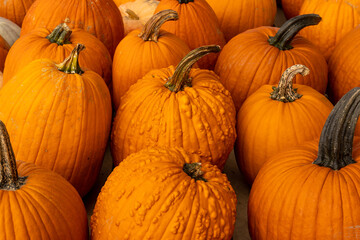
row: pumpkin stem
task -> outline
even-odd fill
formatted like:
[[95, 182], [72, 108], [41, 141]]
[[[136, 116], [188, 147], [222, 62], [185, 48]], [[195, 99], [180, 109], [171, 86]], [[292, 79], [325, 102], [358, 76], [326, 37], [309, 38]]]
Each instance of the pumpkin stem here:
[[303, 14], [305, 15], [300, 15], [292, 18], [285, 22], [280, 28], [277, 32], [275, 36], [270, 36], [268, 40], [269, 44], [276, 47], [280, 49], [281, 50], [288, 50], [294, 48], [290, 45], [292, 40], [299, 31], [305, 27], [313, 25], [317, 25], [321, 20], [320, 16], [316, 14]]
[[80, 67], [78, 63], [78, 57], [81, 50], [85, 49], [85, 46], [81, 44], [77, 44], [70, 54], [62, 63], [56, 64], [56, 66], [58, 69], [59, 70], [66, 73], [71, 73], [82, 74], [83, 72]]
[[201, 180], [206, 182], [208, 181], [204, 178], [203, 177], [204, 172], [202, 171], [201, 170], [201, 163], [185, 163], [183, 166], [183, 171], [192, 178], [196, 180]]
[[178, 0], [178, 1], [180, 4], [185, 3], [186, 4], [190, 2], [194, 2], [194, 0]]
[[302, 97], [302, 95], [297, 93], [297, 89], [293, 89], [293, 79], [295, 75], [300, 73], [300, 74], [304, 76], [308, 75], [310, 70], [305, 66], [300, 64], [296, 64], [286, 69], [282, 75], [278, 85], [278, 87], [273, 87], [274, 92], [270, 93], [270, 97], [271, 99], [280, 101], [285, 103], [286, 102], [292, 102]]
[[318, 157], [313, 163], [321, 166], [328, 167], [334, 170], [339, 170], [344, 167], [355, 162], [352, 157], [352, 153], [353, 139], [357, 122], [360, 112], [360, 88], [358, 87], [351, 90], [341, 98], [339, 102], [335, 105], [328, 118], [322, 130], [319, 143]]
[[138, 36], [141, 38], [145, 41], [153, 41], [157, 42], [159, 35], [160, 27], [167, 21], [173, 20], [177, 20], [178, 19], [178, 15], [176, 11], [169, 9], [167, 9], [159, 12], [151, 17], [144, 26], [142, 31]]
[[5, 190], [15, 190], [20, 188], [24, 184], [27, 177], [19, 177], [18, 175], [14, 153], [11, 145], [10, 138], [4, 123], [0, 119], [0, 158], [1, 156], [0, 163], [0, 189]]
[[196, 62], [202, 57], [208, 54], [213, 52], [214, 53], [218, 52], [221, 50], [220, 46], [216, 45], [210, 45], [206, 46], [203, 46], [195, 49], [189, 52], [180, 62], [177, 66], [173, 75], [170, 77], [165, 85], [168, 89], [174, 92], [177, 92], [181, 90], [186, 86], [191, 86], [191, 79], [189, 75], [191, 68], [195, 62]]
[[139, 20], [139, 16], [133, 11], [130, 9], [126, 9], [125, 11], [128, 15], [131, 20]]
[[46, 38], [52, 43], [57, 43], [58, 45], [69, 44], [71, 43], [70, 40], [69, 41], [72, 32], [71, 30], [66, 23], [60, 23]]

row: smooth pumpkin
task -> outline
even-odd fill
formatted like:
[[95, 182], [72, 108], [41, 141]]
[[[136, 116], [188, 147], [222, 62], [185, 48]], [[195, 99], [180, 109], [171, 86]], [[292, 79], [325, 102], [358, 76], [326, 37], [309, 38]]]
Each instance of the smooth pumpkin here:
[[0, 89], [0, 118], [7, 126], [13, 145], [14, 151], [18, 158], [57, 172], [70, 182], [77, 189], [81, 196], [85, 195], [95, 182], [100, 170], [109, 136], [112, 114], [110, 93], [103, 79], [96, 73], [92, 71], [83, 71], [78, 64], [78, 56], [84, 45], [78, 44], [68, 58], [58, 65], [51, 59], [36, 59], [22, 69]]
[[5, 61], [4, 78], [4, 85], [19, 71], [32, 61], [41, 58], [47, 58], [57, 62], [63, 61], [79, 43], [86, 45], [86, 48], [79, 57], [79, 63], [83, 69], [91, 70], [99, 74], [104, 80], [109, 87], [111, 83], [111, 74], [112, 60], [108, 51], [101, 41], [92, 35], [82, 29], [76, 29], [72, 31], [64, 22], [52, 30], [45, 28], [38, 28], [23, 36], [12, 46]]
[[355, 88], [350, 91], [335, 105], [324, 126], [320, 139], [308, 142], [276, 155], [269, 159], [260, 170], [251, 190], [248, 203], [249, 231], [252, 239], [290, 239], [298, 240], [306, 239], [310, 240], [321, 239], [358, 239], [358, 227], [360, 223], [360, 150], [360, 139], [354, 136], [355, 128], [360, 111], [360, 88]]
[[294, 65], [286, 70], [283, 74], [279, 82], [278, 86], [268, 85], [261, 86], [258, 90], [248, 97], [240, 109], [237, 115], [237, 139], [235, 145], [235, 156], [240, 170], [245, 177], [248, 183], [252, 184], [258, 172], [263, 165], [270, 157], [291, 147], [309, 140], [317, 139], [320, 135], [325, 122], [333, 107], [330, 101], [322, 94], [308, 86], [292, 83], [294, 76], [299, 73], [306, 76], [309, 72], [309, 69], [303, 65]]
[[208, 161], [222, 169], [233, 147], [236, 137], [235, 122], [235, 108], [230, 94], [221, 84], [217, 75], [211, 71], [197, 68], [191, 69], [192, 65], [202, 56], [211, 52], [216, 52], [220, 50], [219, 46], [212, 45], [198, 48], [192, 51], [180, 62], [176, 68], [172, 66], [151, 71], [135, 83], [123, 97], [114, 120], [111, 136], [111, 151], [115, 167], [129, 155], [147, 147], [154, 146], [182, 147], [190, 153], [197, 153], [206, 161]]
[[59, 175], [51, 171], [38, 167], [33, 164], [22, 161], [16, 161], [12, 148], [10, 139], [4, 123], [0, 121], [0, 151], [1, 155], [0, 160], [0, 208], [1, 212], [0, 229], [0, 239], [12, 239], [16, 240], [31, 239], [48, 239], [61, 240], [65, 239], [82, 240], [88, 240], [88, 224], [86, 211], [82, 200], [76, 190], [63, 178]]
[[119, 8], [119, 6], [128, 2], [133, 2], [136, 0], [114, 0], [114, 1], [117, 7], [118, 6]]
[[7, 57], [10, 47], [6, 40], [0, 35], [0, 71], [3, 72], [4, 70], [5, 61]]
[[176, 65], [190, 50], [186, 43], [175, 35], [160, 29], [164, 22], [178, 19], [178, 14], [172, 10], [165, 10], [153, 16], [146, 24], [142, 30], [138, 29], [130, 33], [121, 41], [116, 50], [113, 60], [113, 66], [112, 70], [113, 76], [113, 88], [112, 97], [114, 109], [119, 107], [121, 97], [127, 92], [131, 85], [135, 83], [151, 70], [167, 67], [171, 65]]
[[20, 30], [21, 30], [19, 26], [13, 22], [5, 18], [1, 17], [0, 18], [0, 36], [4, 38], [4, 39], [8, 44], [11, 47], [16, 40], [20, 37]]
[[239, 110], [245, 99], [253, 93], [260, 87], [265, 84], [277, 84], [283, 72], [289, 67], [295, 64], [302, 64], [308, 67], [313, 74], [304, 77], [297, 75], [294, 80], [294, 83], [308, 85], [321, 93], [325, 93], [328, 79], [327, 77], [328, 71], [327, 64], [325, 59], [317, 48], [308, 40], [298, 35], [298, 31], [309, 25], [316, 25], [321, 20], [320, 16], [313, 14], [309, 14], [292, 18], [285, 23], [279, 28], [265, 26], [249, 30], [239, 34], [227, 43], [221, 52], [215, 67], [215, 73], [219, 75], [221, 83], [231, 92], [237, 111]]
[[198, 154], [190, 154], [179, 148], [158, 148], [144, 149], [127, 157], [120, 165], [115, 168], [108, 178], [97, 199], [93, 215], [91, 217], [92, 239], [201, 239], [216, 240], [220, 239], [231, 240], [234, 229], [236, 212], [236, 195], [227, 178], [218, 168], [202, 160]]
[[60, 23], [64, 21], [72, 29], [81, 28], [95, 36], [104, 44], [109, 51], [110, 55], [113, 56], [116, 47], [120, 41], [124, 36], [124, 27], [120, 11], [113, 0], [41, 0], [37, 0], [28, 11], [24, 19], [21, 31], [21, 36], [25, 35], [35, 28], [44, 27], [49, 29], [53, 29]]
[[298, 16], [302, 5], [304, 1], [305, 0], [281, 0], [281, 6], [283, 11], [286, 18], [289, 19], [293, 17]]
[[4, 1], [0, 1], [0, 17], [3, 17], [15, 23], [19, 26], [21, 27], [22, 25], [23, 20], [27, 12], [35, 1], [36, 0], [6, 0]]
[[[222, 48], [226, 42], [223, 33], [221, 32], [218, 20], [214, 11], [206, 1], [207, 0], [161, 0], [154, 13], [156, 13], [166, 9], [172, 9], [178, 13], [179, 17], [178, 21], [167, 22], [163, 25], [162, 29], [174, 34], [186, 42], [191, 50], [205, 45], [209, 45], [213, 44], [218, 45]], [[213, 70], [218, 56], [218, 54], [213, 54], [204, 57], [198, 61], [199, 68]]]

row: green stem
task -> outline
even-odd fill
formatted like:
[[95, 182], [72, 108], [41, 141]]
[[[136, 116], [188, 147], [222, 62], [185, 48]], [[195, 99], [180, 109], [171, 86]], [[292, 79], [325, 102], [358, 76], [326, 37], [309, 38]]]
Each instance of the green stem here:
[[195, 49], [189, 52], [180, 62], [177, 66], [173, 76], [170, 77], [165, 85], [168, 89], [174, 92], [182, 91], [185, 86], [191, 86], [191, 79], [189, 76], [190, 71], [194, 63], [204, 56], [210, 53], [215, 53], [220, 51], [221, 50], [220, 46], [216, 45], [210, 45], [206, 46], [203, 46]]
[[355, 129], [360, 112], [360, 88], [358, 87], [351, 90], [341, 98], [339, 102], [335, 105], [326, 122], [323, 128], [320, 138], [318, 156], [316, 160], [313, 163], [321, 166], [328, 167], [334, 170], [339, 170], [344, 167], [355, 162], [352, 157], [353, 137], [354, 137]]
[[201, 180], [206, 182], [208, 181], [204, 178], [203, 177], [204, 172], [202, 171], [201, 170], [201, 163], [185, 163], [183, 166], [183, 171], [192, 178], [196, 180]]
[[300, 64], [296, 64], [286, 69], [282, 75], [278, 85], [278, 87], [273, 87], [274, 92], [270, 93], [270, 98], [274, 100], [277, 100], [283, 102], [292, 102], [302, 97], [303, 96], [297, 93], [297, 89], [293, 89], [293, 79], [295, 75], [300, 73], [301, 75], [305, 76], [309, 74], [309, 69], [305, 66]]
[[292, 18], [285, 22], [280, 28], [277, 32], [275, 36], [270, 36], [268, 40], [269, 44], [278, 48], [281, 50], [288, 50], [294, 48], [290, 45], [292, 40], [299, 31], [305, 27], [313, 25], [317, 25], [321, 20], [320, 16], [316, 14], [303, 14], [305, 15], [300, 15]]
[[70, 40], [69, 41], [72, 32], [70, 28], [68, 27], [66, 23], [61, 23], [63, 24], [59, 24], [46, 38], [52, 43], [57, 43], [58, 45], [69, 44], [71, 43]]
[[78, 59], [80, 51], [81, 51], [86, 48], [85, 47], [85, 46], [81, 44], [77, 44], [75, 48], [73, 49], [71, 53], [62, 63], [56, 64], [57, 69], [66, 73], [78, 74], [82, 74], [83, 72], [80, 67], [78, 63]]

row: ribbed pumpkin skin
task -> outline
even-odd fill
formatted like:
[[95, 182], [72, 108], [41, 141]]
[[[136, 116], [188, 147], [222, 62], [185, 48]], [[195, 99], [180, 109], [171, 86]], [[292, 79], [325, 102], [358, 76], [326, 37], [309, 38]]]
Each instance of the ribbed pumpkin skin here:
[[3, 72], [4, 70], [5, 61], [7, 57], [10, 47], [9, 45], [4, 38], [0, 36], [0, 71]]
[[111, 73], [112, 59], [106, 47], [96, 37], [81, 29], [73, 29], [69, 41], [70, 39], [71, 44], [58, 45], [57, 43], [51, 43], [46, 37], [51, 33], [53, 29], [50, 30], [46, 28], [38, 28], [23, 36], [12, 46], [6, 59], [4, 73], [4, 85], [20, 70], [32, 61], [41, 58], [49, 58], [56, 62], [61, 62], [69, 55], [78, 42], [84, 44], [86, 48], [81, 53], [79, 56], [79, 63], [82, 69], [91, 70], [99, 74], [104, 80], [109, 87], [111, 80]]
[[282, 9], [284, 13], [286, 18], [289, 19], [298, 15], [299, 15], [300, 10], [302, 5], [304, 1], [305, 0], [281, 0], [281, 3]]
[[[360, 197], [359, 193], [360, 185], [359, 177], [360, 167], [358, 163], [351, 164], [337, 171], [311, 163], [317, 158], [318, 141], [312, 141], [302, 146], [298, 146], [294, 149], [276, 155], [264, 164], [252, 186], [248, 204], [249, 230], [252, 239], [283, 239], [306, 240], [325, 239], [329, 240], [336, 239], [359, 239], [358, 227], [360, 223]], [[354, 139], [353, 159], [358, 162], [360, 158], [359, 139]], [[292, 223], [291, 228], [287, 227], [288, 223]]]
[[76, 74], [67, 74], [57, 70], [54, 62], [48, 59], [39, 59], [30, 63], [15, 75], [0, 91], [0, 118], [6, 125], [11, 139], [14, 152], [18, 159], [24, 159], [35, 164], [57, 172], [71, 182], [82, 196], [87, 193], [97, 178], [102, 162], [110, 130], [112, 109], [109, 90], [101, 77], [93, 71], [85, 71], [82, 75]]
[[329, 60], [329, 96], [331, 100], [334, 104], [339, 101], [342, 96], [346, 94], [349, 90], [355, 87], [360, 85], [360, 81], [358, 77], [360, 73], [360, 31], [360, 27], [356, 27], [356, 28], [346, 35], [339, 43], [334, 50]]
[[11, 47], [15, 41], [19, 38], [21, 29], [20, 28], [18, 25], [11, 21], [5, 18], [1, 17], [0, 18], [0, 36], [4, 38], [5, 40], [9, 45]]
[[221, 0], [223, 1], [215, 0], [206, 0], [215, 12], [218, 18], [221, 30], [224, 34], [227, 42], [232, 38], [238, 34], [247, 30], [250, 29], [262, 26], [269, 26], [273, 25], [277, 11], [276, 0]]
[[276, 100], [272, 100], [269, 96], [272, 91], [272, 85], [264, 85], [261, 87], [244, 102], [237, 115], [237, 140], [235, 144], [235, 152], [238, 165], [249, 184], [253, 182], [262, 165], [272, 156], [289, 148], [297, 145], [306, 141], [315, 139], [319, 137], [326, 120], [333, 107], [331, 103], [326, 97], [310, 87], [303, 85], [295, 84], [293, 86], [302, 97], [292, 102], [284, 103]]
[[229, 92], [222, 86], [217, 77], [212, 71], [197, 69], [192, 69], [190, 75], [192, 79], [192, 87], [185, 87], [183, 91], [173, 92], [164, 86], [168, 78], [173, 75], [175, 68], [171, 67], [151, 71], [129, 89], [122, 99], [121, 103], [114, 120], [111, 136], [111, 149], [115, 167], [130, 154], [151, 146], [158, 146], [181, 147], [191, 153], [198, 153], [204, 160], [208, 161], [222, 169], [233, 147], [236, 136], [235, 124], [236, 120], [236, 112]]
[[35, 0], [8, 0], [4, 1], [0, 1], [0, 16], [10, 20], [11, 21], [15, 23], [19, 26], [21, 27], [22, 25], [23, 20], [27, 12]]
[[198, 155], [185, 153], [182, 149], [175, 148], [163, 149], [156, 148], [152, 149], [145, 149], [130, 156], [114, 169], [108, 178], [98, 197], [91, 220], [92, 238], [97, 239], [214, 239], [231, 239], [234, 228], [236, 212], [236, 195], [225, 175], [216, 167], [206, 162], [202, 163], [201, 171], [205, 172], [203, 176], [208, 182], [193, 179], [183, 171], [183, 164], [197, 162], [201, 160]]
[[115, 52], [113, 60], [113, 91], [112, 95], [113, 103], [115, 110], [119, 107], [121, 98], [128, 90], [130, 86], [137, 82], [137, 80], [142, 78], [145, 74], [154, 69], [164, 68], [173, 65], [177, 65], [181, 60], [190, 50], [186, 43], [173, 34], [164, 31], [160, 31], [158, 42], [150, 41], [145, 41], [141, 38], [137, 36], [142, 32], [139, 30], [134, 30], [125, 37], [119, 44]]
[[248, 30], [238, 35], [228, 42], [220, 53], [219, 57], [214, 70], [219, 76], [222, 83], [231, 93], [237, 110], [239, 110], [245, 99], [253, 93], [260, 87], [265, 84], [277, 84], [283, 72], [289, 67], [295, 64], [302, 64], [306, 66], [310, 69], [311, 74], [304, 77], [297, 75], [294, 80], [294, 83], [306, 85], [310, 86], [321, 93], [325, 93], [328, 80], [327, 78], [328, 70], [326, 61], [317, 48], [306, 39], [298, 35], [294, 37], [291, 44], [293, 48], [289, 50], [282, 50], [269, 44], [268, 41], [269, 36], [274, 36], [279, 28], [273, 27], [259, 27], [259, 28]]
[[86, 211], [82, 200], [76, 190], [64, 179], [59, 175], [51, 171], [37, 167], [33, 164], [21, 161], [17, 161], [19, 176], [28, 176], [25, 184], [19, 189], [14, 191], [4, 190], [0, 190], [0, 209], [2, 216], [0, 223], [0, 239], [14, 239], [18, 240], [29, 239], [45, 239], [64, 240], [62, 239], [84, 240], [88, 239], [88, 227]]
[[360, 23], [360, 13], [358, 10], [360, 7], [360, 0], [337, 1], [331, 0], [326, 1], [322, 0], [318, 1], [309, 0], [305, 0], [299, 14], [314, 13], [318, 14], [322, 17], [322, 21], [316, 26], [305, 28], [299, 32], [300, 34], [315, 44], [325, 57], [328, 60], [335, 47], [343, 37]]
[[[222, 48], [226, 42], [223, 33], [221, 32], [218, 20], [214, 12], [208, 3], [204, 0], [195, 0], [194, 2], [184, 3], [180, 4], [178, 0], [161, 0], [154, 13], [167, 9], [172, 9], [178, 13], [179, 17], [178, 21], [170, 21], [163, 24], [162, 29], [174, 34], [179, 37], [187, 43], [191, 50], [201, 46], [214, 44], [218, 45]], [[213, 70], [219, 54], [211, 54], [204, 57], [197, 62], [200, 68]]]
[[24, 19], [21, 31], [21, 36], [36, 28], [45, 27], [49, 29], [53, 29], [60, 23], [68, 18], [70, 20], [67, 23], [71, 29], [79, 28], [83, 29], [97, 37], [106, 46], [109, 51], [111, 56], [114, 54], [116, 47], [124, 35], [124, 28], [120, 12], [113, 0], [99, 0], [95, 1], [89, 0], [38, 0], [31, 6]]

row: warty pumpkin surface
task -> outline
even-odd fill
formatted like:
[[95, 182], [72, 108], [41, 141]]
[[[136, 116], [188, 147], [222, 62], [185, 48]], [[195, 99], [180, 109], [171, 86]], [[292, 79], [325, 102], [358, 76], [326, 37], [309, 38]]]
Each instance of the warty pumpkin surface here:
[[308, 67], [312, 73], [304, 77], [297, 75], [293, 83], [307, 85], [322, 93], [325, 93], [328, 80], [327, 76], [328, 72], [327, 64], [325, 59], [317, 48], [308, 40], [296, 34], [299, 30], [309, 25], [317, 24], [321, 19], [318, 15], [309, 14], [309, 15], [298, 16], [285, 22], [281, 28], [269, 27], [265, 26], [249, 30], [239, 34], [227, 43], [221, 52], [214, 70], [219, 76], [222, 83], [231, 93], [237, 110], [238, 111], [246, 98], [256, 91], [260, 87], [265, 84], [277, 84], [283, 72], [289, 67], [295, 64], [302, 64]]
[[21, 70], [8, 82], [0, 89], [0, 118], [7, 126], [13, 145], [14, 151], [18, 158], [57, 172], [70, 182], [77, 189], [81, 196], [85, 195], [94, 183], [99, 173], [108, 139], [110, 130], [112, 110], [110, 93], [103, 79], [96, 73], [92, 71], [82, 71], [77, 63], [79, 52], [83, 49], [83, 45], [78, 45], [64, 62], [57, 64], [49, 59], [38, 59], [33, 61]]
[[[186, 42], [191, 50], [205, 45], [209, 45], [213, 44], [218, 45], [222, 48], [226, 42], [223, 33], [221, 32], [218, 20], [214, 11], [206, 1], [206, 0], [161, 0], [154, 13], [167, 9], [172, 9], [178, 13], [179, 17], [178, 21], [167, 22], [163, 25], [162, 29], [174, 34]], [[218, 54], [213, 54], [204, 57], [198, 61], [199, 68], [213, 70], [218, 56]]]
[[81, 43], [86, 46], [79, 57], [79, 65], [85, 70], [91, 70], [99, 74], [104, 80], [109, 87], [111, 83], [111, 76], [112, 58], [106, 47], [96, 37], [81, 29], [77, 29], [71, 30], [66, 23], [62, 23], [55, 28], [50, 30], [46, 28], [38, 28], [21, 37], [11, 48], [5, 62], [4, 77], [4, 85], [19, 71], [32, 61], [41, 58], [47, 58], [57, 62], [61, 62], [68, 56], [78, 43]]
[[95, 36], [104, 44], [109, 51], [110, 55], [113, 56], [117, 45], [124, 36], [124, 28], [122, 18], [119, 10], [113, 0], [41, 0], [37, 0], [28, 11], [24, 19], [21, 31], [21, 37], [35, 28], [44, 27], [50, 29], [54, 29], [60, 22], [65, 21], [71, 29], [81, 28]]
[[154, 146], [183, 147], [187, 152], [199, 154], [203, 159], [208, 161], [222, 169], [233, 147], [236, 137], [235, 122], [235, 108], [230, 94], [223, 86], [214, 72], [196, 68], [190, 70], [191, 66], [202, 56], [210, 52], [220, 50], [219, 46], [210, 45], [193, 50], [176, 66], [151, 71], [133, 85], [122, 99], [114, 120], [111, 136], [111, 149], [114, 165], [117, 165], [130, 154], [147, 147]]
[[179, 148], [147, 148], [131, 155], [113, 170], [99, 194], [91, 220], [92, 238], [97, 239], [201, 239], [216, 240], [221, 239], [230, 240], [234, 230], [236, 211], [236, 195], [225, 175], [215, 166], [202, 160], [197, 154], [190, 154]]
[[268, 85], [263, 85], [254, 93], [248, 97], [240, 109], [237, 115], [237, 139], [235, 145], [235, 156], [240, 170], [245, 177], [248, 183], [252, 184], [258, 172], [265, 162], [272, 156], [289, 148], [310, 140], [319, 138], [323, 127], [326, 120], [333, 107], [330, 101], [324, 96], [309, 86], [297, 84], [292, 85], [292, 78], [298, 73], [306, 76], [310, 71], [303, 65], [294, 65], [286, 70], [283, 74], [279, 82], [278, 86]]
[[316, 140], [305, 143], [274, 156], [267, 161], [261, 169], [252, 186], [248, 202], [249, 230], [252, 239], [280, 239], [307, 240], [324, 239], [330, 240], [339, 239], [359, 239], [358, 227], [360, 223], [360, 167], [359, 163], [360, 157], [360, 139], [354, 136], [355, 127], [360, 111], [360, 88], [355, 88], [346, 95], [335, 106], [329, 116], [321, 134], [320, 141]]
[[8, 44], [11, 47], [16, 40], [20, 37], [20, 32], [21, 30], [19, 26], [13, 22], [5, 18], [1, 17], [0, 18], [0, 36], [4, 38], [4, 39]]
[[33, 164], [22, 161], [16, 161], [5, 125], [0, 120], [0, 151], [1, 155], [0, 164], [0, 209], [1, 213], [0, 226], [0, 239], [12, 239], [16, 240], [33, 239], [45, 239], [64, 240], [62, 239], [84, 240], [88, 240], [88, 224], [86, 211], [83, 202], [76, 190], [63, 178], [59, 175], [49, 170], [38, 167]]
[[0, 17], [3, 17], [15, 23], [19, 26], [21, 27], [22, 25], [23, 20], [27, 12], [35, 1], [36, 0], [8, 0], [4, 1], [0, 1]]

